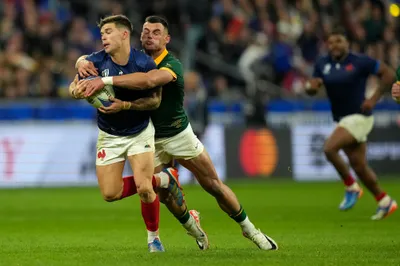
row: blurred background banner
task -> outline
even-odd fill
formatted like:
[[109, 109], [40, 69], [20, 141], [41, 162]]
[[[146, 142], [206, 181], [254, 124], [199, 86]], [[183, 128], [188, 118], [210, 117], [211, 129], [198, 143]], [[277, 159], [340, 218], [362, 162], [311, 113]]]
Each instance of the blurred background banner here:
[[[0, 186], [77, 185], [96, 184], [95, 170], [96, 110], [84, 101], [71, 100], [68, 95], [68, 86], [76, 74], [75, 61], [81, 55], [102, 49], [99, 30], [96, 24], [105, 15], [124, 13], [132, 20], [134, 27], [132, 42], [135, 47], [140, 48], [140, 35], [143, 22], [146, 16], [155, 14], [165, 16], [170, 22], [171, 43], [167, 49], [181, 60], [185, 73], [185, 108], [195, 132], [204, 142], [222, 180], [245, 178], [293, 178], [297, 180], [337, 180], [336, 172], [325, 161], [322, 145], [333, 126], [329, 103], [324, 92], [313, 98], [306, 96], [303, 91], [305, 81], [311, 74], [317, 58], [327, 52], [325, 39], [337, 22], [346, 29], [352, 50], [379, 59], [395, 69], [399, 66], [400, 14], [399, 1], [359, 0], [334, 1], [330, 0], [200, 0], [194, 1], [140, 0], [98, 0], [95, 5], [90, 0], [0, 0]], [[375, 108], [375, 130], [371, 133], [368, 154], [369, 161], [379, 175], [394, 175], [400, 172], [398, 161], [400, 128], [399, 106], [387, 93]], [[370, 96], [377, 88], [380, 79], [372, 77], [368, 80], [366, 96]], [[194, 183], [193, 175], [181, 168], [182, 183]], [[131, 173], [128, 166], [124, 174]]]
[[251, 179], [260, 178], [291, 177], [292, 158], [291, 154], [292, 150], [290, 138], [291, 134], [289, 129], [281, 128], [276, 129], [262, 128], [229, 127], [225, 130], [227, 173], [230, 178], [247, 178]]
[[[334, 168], [326, 159], [323, 150], [323, 145], [326, 139], [334, 129], [334, 125], [329, 126], [303, 125], [297, 125], [292, 130], [292, 134], [293, 176], [295, 180], [303, 181], [304, 180], [312, 181], [327, 180], [339, 180], [339, 177]], [[378, 127], [373, 129], [368, 138], [367, 156], [369, 164], [378, 174], [389, 176], [393, 176], [397, 175], [399, 170], [400, 148], [400, 135], [397, 127], [388, 127], [386, 128]], [[341, 154], [346, 162], [347, 158], [342, 151]]]
[[94, 164], [95, 160], [96, 152], [97, 127], [91, 123], [87, 124], [59, 123], [39, 123], [35, 123], [1, 124], [0, 129], [0, 186], [18, 187], [21, 186], [52, 186], [96, 184], [95, 168]]

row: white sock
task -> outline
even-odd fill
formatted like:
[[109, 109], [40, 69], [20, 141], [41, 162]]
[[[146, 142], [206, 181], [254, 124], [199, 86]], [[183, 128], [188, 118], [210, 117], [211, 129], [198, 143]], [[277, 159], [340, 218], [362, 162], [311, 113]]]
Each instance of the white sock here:
[[165, 172], [161, 172], [154, 175], [160, 178], [160, 187], [163, 188], [168, 188], [169, 181], [169, 177], [168, 174], [164, 173]]
[[385, 197], [381, 199], [378, 203], [378, 205], [382, 207], [386, 207], [390, 204], [391, 198], [389, 195], [386, 195]]
[[195, 223], [195, 219], [190, 215], [190, 217], [188, 221], [184, 224], [181, 225], [185, 228], [185, 229], [189, 231], [191, 228]]
[[249, 219], [247, 216], [246, 219], [238, 224], [241, 226], [243, 232], [247, 234], [250, 234], [256, 229], [254, 225]]
[[152, 231], [147, 230], [148, 236], [148, 243], [154, 242], [153, 241], [157, 238], [159, 238], [159, 232], [158, 230], [154, 232]]
[[354, 182], [351, 186], [347, 186], [346, 189], [349, 190], [356, 191], [361, 189], [358, 183], [356, 182]]

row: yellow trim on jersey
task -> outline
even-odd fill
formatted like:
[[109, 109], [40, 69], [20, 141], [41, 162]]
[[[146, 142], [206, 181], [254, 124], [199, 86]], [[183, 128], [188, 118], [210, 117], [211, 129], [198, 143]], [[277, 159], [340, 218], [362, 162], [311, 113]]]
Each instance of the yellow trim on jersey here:
[[166, 48], [158, 57], [154, 60], [157, 66], [161, 63], [164, 58], [168, 55], [168, 52]]
[[162, 67], [158, 70], [165, 70], [169, 72], [173, 77], [173, 81], [176, 81], [177, 80], [177, 76], [175, 72], [171, 69], [166, 67]]

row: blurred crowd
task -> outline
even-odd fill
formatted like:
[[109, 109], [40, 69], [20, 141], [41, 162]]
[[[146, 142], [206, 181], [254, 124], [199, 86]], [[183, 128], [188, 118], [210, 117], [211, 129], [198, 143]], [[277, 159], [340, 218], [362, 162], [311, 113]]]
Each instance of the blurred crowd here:
[[[270, 97], [297, 97], [301, 95], [304, 79], [312, 73], [313, 64], [318, 56], [327, 51], [323, 41], [334, 25], [339, 23], [346, 28], [353, 50], [367, 54], [386, 62], [394, 68], [398, 66], [399, 34], [397, 22], [388, 12], [390, 2], [374, 0], [163, 0], [120, 0], [99, 0], [95, 2], [86, 0], [2, 0], [0, 6], [0, 98], [48, 97], [67, 97], [67, 87], [75, 74], [74, 63], [79, 56], [102, 48], [96, 23], [103, 15], [124, 13], [134, 21], [135, 32], [132, 37], [135, 46], [140, 46], [139, 37], [142, 22], [147, 15], [156, 14], [165, 16], [169, 20], [172, 39], [169, 49], [180, 58], [186, 71], [186, 99], [188, 103], [195, 101], [203, 103], [212, 96], [225, 100], [255, 97], [260, 100]], [[373, 89], [377, 81], [372, 78], [369, 85]]]

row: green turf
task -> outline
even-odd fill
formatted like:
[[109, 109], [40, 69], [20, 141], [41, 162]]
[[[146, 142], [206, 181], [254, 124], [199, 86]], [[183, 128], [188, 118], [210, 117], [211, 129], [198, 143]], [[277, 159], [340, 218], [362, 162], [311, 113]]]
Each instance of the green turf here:
[[[400, 212], [394, 214], [386, 220], [375, 222], [369, 220], [376, 207], [372, 197], [367, 193], [353, 210], [345, 213], [339, 212], [337, 208], [342, 196], [343, 188], [339, 183], [316, 183], [266, 182], [253, 184], [239, 183], [231, 185], [252, 221], [265, 232], [274, 238], [280, 246], [280, 251], [266, 252], [262, 251], [242, 236], [239, 227], [219, 209], [213, 199], [198, 187], [190, 186], [185, 188], [189, 207], [198, 209], [201, 213], [203, 227], [208, 232], [211, 243], [211, 249], [205, 252], [198, 250], [195, 243], [167, 211], [162, 206], [161, 219], [161, 238], [167, 252], [162, 254], [148, 254], [146, 244], [146, 234], [140, 213], [137, 196], [119, 202], [111, 203], [103, 202], [96, 188], [0, 190], [0, 265], [119, 265], [195, 265], [289, 265], [293, 266], [306, 265], [400, 265]], [[393, 196], [400, 198], [400, 182], [386, 181], [382, 183]]]

